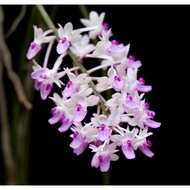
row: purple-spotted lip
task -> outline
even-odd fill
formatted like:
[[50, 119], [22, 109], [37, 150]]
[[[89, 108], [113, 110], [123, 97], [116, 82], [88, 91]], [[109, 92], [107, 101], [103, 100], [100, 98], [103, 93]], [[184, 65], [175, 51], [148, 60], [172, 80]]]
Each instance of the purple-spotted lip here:
[[100, 128], [103, 132], [105, 128], [105, 124], [101, 124], [100, 127]]
[[131, 141], [132, 140], [128, 140], [127, 143], [127, 144], [130, 148], [132, 146]]
[[33, 49], [35, 48], [37, 44], [34, 42], [32, 42], [30, 46], [32, 50]]
[[69, 81], [67, 84], [67, 88], [70, 88], [73, 83], [71, 82], [73, 81]]
[[135, 61], [135, 57], [133, 55], [129, 55], [131, 56], [128, 56], [128, 59], [132, 61]]
[[77, 111], [79, 112], [81, 110], [82, 106], [79, 104], [78, 103], [76, 110]]
[[116, 40], [112, 40], [111, 43], [114, 45], [119, 45], [119, 44]]
[[102, 163], [103, 161], [103, 156], [100, 155], [98, 158], [99, 162]]
[[54, 115], [56, 111], [56, 108], [55, 107], [51, 109], [51, 114]]
[[139, 78], [138, 80], [141, 84], [145, 84], [145, 79], [143, 78]]
[[47, 84], [46, 87], [46, 89], [47, 91], [51, 89], [52, 87], [52, 85], [51, 84]]
[[75, 139], [78, 135], [79, 134], [78, 131], [75, 131], [74, 133], [74, 137]]
[[61, 43], [63, 44], [68, 40], [66, 39], [68, 38], [64, 37], [61, 39]]
[[121, 78], [117, 76], [114, 76], [114, 80], [118, 81], [119, 83], [121, 80]]

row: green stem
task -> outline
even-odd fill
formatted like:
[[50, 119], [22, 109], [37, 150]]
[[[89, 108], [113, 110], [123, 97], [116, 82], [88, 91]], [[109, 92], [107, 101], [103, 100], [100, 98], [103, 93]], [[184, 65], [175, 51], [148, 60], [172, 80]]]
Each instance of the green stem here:
[[82, 5], [79, 5], [79, 8], [84, 18], [88, 18], [89, 16], [88, 10], [87, 10], [86, 6]]
[[55, 25], [54, 24], [51, 19], [42, 5], [36, 5], [36, 6], [38, 9], [44, 20], [51, 29], [56, 29]]

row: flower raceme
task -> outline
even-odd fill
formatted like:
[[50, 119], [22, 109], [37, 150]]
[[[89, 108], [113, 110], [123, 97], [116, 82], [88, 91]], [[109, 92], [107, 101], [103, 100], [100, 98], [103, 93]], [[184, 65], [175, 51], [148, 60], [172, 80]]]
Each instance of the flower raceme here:
[[[152, 157], [155, 154], [149, 149], [152, 145], [151, 141], [146, 139], [154, 133], [148, 132], [149, 128], [154, 129], [160, 127], [161, 123], [154, 120], [155, 112], [151, 110], [148, 102], [146, 102], [144, 97], [146, 93], [152, 90], [152, 85], [147, 85], [144, 78], [138, 78], [138, 72], [142, 64], [140, 60], [136, 60], [134, 56], [128, 54], [130, 45], [125, 45], [120, 43], [114, 39], [110, 40], [113, 36], [112, 30], [110, 29], [108, 24], [104, 22], [105, 13], [99, 14], [92, 10], [89, 15], [89, 19], [81, 18], [80, 21], [85, 26], [74, 30], [71, 22], [66, 23], [63, 28], [59, 23], [57, 30], [48, 30], [44, 32], [41, 28], [34, 26], [34, 40], [30, 45], [26, 57], [33, 62], [33, 71], [30, 75], [34, 81], [34, 88], [40, 91], [41, 99], [45, 100], [48, 98], [53, 101], [55, 105], [51, 110], [52, 117], [47, 121], [52, 125], [56, 123], [60, 123], [59, 132], [64, 132], [70, 129], [73, 133], [69, 136], [72, 138], [70, 145], [76, 155], [80, 155], [89, 147], [94, 153], [91, 163], [91, 167], [100, 168], [101, 172], [106, 172], [109, 170], [111, 161], [116, 161], [120, 158], [116, 153], [121, 149], [125, 157], [130, 160], [136, 157], [135, 151], [139, 150], [148, 157]], [[57, 38], [56, 52], [58, 57], [51, 69], [48, 66], [49, 55]], [[43, 64], [38, 64], [35, 58], [41, 49], [44, 42], [48, 45]], [[102, 63], [97, 62], [98, 65], [88, 70], [85, 69], [85, 58], [98, 59]], [[62, 65], [66, 56], [69, 56], [73, 62], [74, 66], [69, 68]], [[93, 72], [97, 72], [102, 69], [106, 70], [108, 75], [100, 76], [93, 76]], [[53, 84], [56, 84], [60, 89], [60, 93], [54, 92]], [[111, 90], [112, 94], [110, 98], [106, 97], [106, 91]], [[99, 41], [95, 44], [90, 41], [95, 38]], [[66, 78], [67, 82], [63, 84], [63, 78]]]

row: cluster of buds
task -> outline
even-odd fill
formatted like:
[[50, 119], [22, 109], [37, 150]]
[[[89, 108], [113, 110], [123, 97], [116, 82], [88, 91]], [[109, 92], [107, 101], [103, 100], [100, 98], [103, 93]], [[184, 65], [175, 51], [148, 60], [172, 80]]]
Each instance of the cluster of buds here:
[[[57, 29], [51, 29], [44, 32], [41, 28], [34, 26], [34, 39], [29, 48], [26, 56], [28, 60], [32, 60], [33, 64], [33, 71], [30, 75], [34, 81], [34, 88], [40, 92], [41, 98], [43, 100], [49, 99], [53, 101], [55, 105], [51, 110], [52, 117], [47, 121], [52, 125], [60, 122], [59, 132], [64, 132], [70, 129], [73, 133], [69, 136], [72, 138], [70, 145], [76, 155], [80, 155], [85, 151], [88, 146], [94, 153], [91, 163], [91, 167], [100, 167], [101, 172], [105, 172], [109, 170], [111, 161], [116, 161], [120, 158], [116, 153], [120, 148], [124, 155], [128, 159], [133, 159], [136, 157], [135, 152], [138, 149], [148, 157], [151, 157], [155, 154], [149, 149], [152, 145], [151, 141], [146, 139], [153, 133], [148, 132], [149, 128], [158, 128], [162, 124], [153, 120], [155, 112], [150, 109], [150, 105], [145, 101], [144, 97], [145, 93], [152, 90], [151, 86], [145, 84], [144, 78], [137, 78], [137, 73], [142, 65], [141, 61], [137, 60], [131, 55], [128, 56], [130, 45], [119, 44], [117, 40], [109, 40], [114, 37], [112, 31], [108, 24], [104, 22], [105, 13], [99, 14], [93, 10], [89, 14], [89, 19], [84, 18], [80, 19], [83, 27], [74, 30], [71, 22], [67, 23], [63, 27], [59, 23]], [[48, 44], [44, 60], [43, 66], [37, 63], [35, 57], [41, 49], [44, 43]], [[56, 51], [58, 56], [52, 68], [48, 68], [48, 60], [55, 41], [56, 43]], [[86, 58], [90, 58], [98, 60], [97, 65], [89, 70], [86, 70], [84, 60]], [[74, 67], [66, 67], [60, 66], [66, 56], [70, 57]], [[93, 72], [103, 70], [106, 75], [100, 76], [93, 76]], [[52, 92], [54, 83], [60, 88], [60, 93]], [[107, 91], [112, 92], [111, 99], [105, 96]], [[64, 76], [69, 81], [64, 85], [63, 78]], [[90, 111], [89, 107], [94, 107], [95, 112]], [[97, 42], [93, 43], [96, 38]]]

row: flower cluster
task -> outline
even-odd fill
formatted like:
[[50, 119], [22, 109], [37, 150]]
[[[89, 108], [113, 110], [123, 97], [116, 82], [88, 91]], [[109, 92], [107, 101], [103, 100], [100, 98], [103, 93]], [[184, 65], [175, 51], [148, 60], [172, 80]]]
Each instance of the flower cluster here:
[[[160, 127], [161, 123], [154, 121], [155, 112], [150, 109], [150, 105], [145, 101], [144, 94], [152, 90], [151, 85], [145, 85], [145, 78], [138, 78], [137, 74], [142, 63], [133, 56], [129, 54], [130, 45], [121, 44], [115, 39], [109, 40], [114, 37], [112, 31], [108, 24], [104, 22], [105, 13], [99, 14], [92, 10], [89, 15], [89, 19], [80, 19], [83, 27], [74, 30], [71, 22], [65, 24], [63, 28], [60, 23], [55, 31], [51, 29], [44, 32], [41, 28], [34, 26], [34, 39], [29, 48], [26, 57], [33, 62], [33, 71], [31, 76], [34, 81], [34, 86], [36, 90], [40, 91], [41, 99], [45, 100], [48, 98], [53, 101], [55, 105], [51, 110], [52, 117], [47, 121], [52, 125], [56, 123], [60, 123], [59, 132], [64, 132], [70, 129], [73, 133], [69, 136], [72, 138], [70, 145], [76, 155], [80, 155], [85, 151], [88, 146], [94, 153], [90, 166], [98, 168], [103, 172], [109, 171], [110, 162], [118, 160], [119, 156], [116, 153], [120, 148], [124, 155], [128, 159], [133, 159], [136, 157], [135, 152], [138, 149], [148, 157], [151, 157], [155, 154], [149, 149], [152, 144], [148, 137], [153, 134], [147, 130]], [[37, 63], [35, 57], [41, 49], [44, 43], [48, 44], [43, 66]], [[53, 47], [54, 42], [56, 42], [56, 50], [58, 57], [55, 61], [53, 68], [47, 68], [50, 53]], [[97, 60], [101, 60], [101, 63], [97, 62], [97, 65], [89, 70], [85, 70], [84, 61], [85, 58], [92, 58]], [[61, 65], [67, 55], [70, 57], [73, 63], [73, 67], [68, 68]], [[94, 76], [91, 74], [102, 69], [107, 72], [107, 75], [101, 76]], [[60, 88], [60, 94], [52, 91], [54, 83]], [[111, 99], [105, 96], [108, 89], [112, 94]], [[89, 111], [89, 107], [94, 107], [96, 111], [93, 113]], [[69, 79], [65, 85], [63, 82], [63, 76]], [[92, 43], [94, 39], [98, 39], [97, 43]]]

